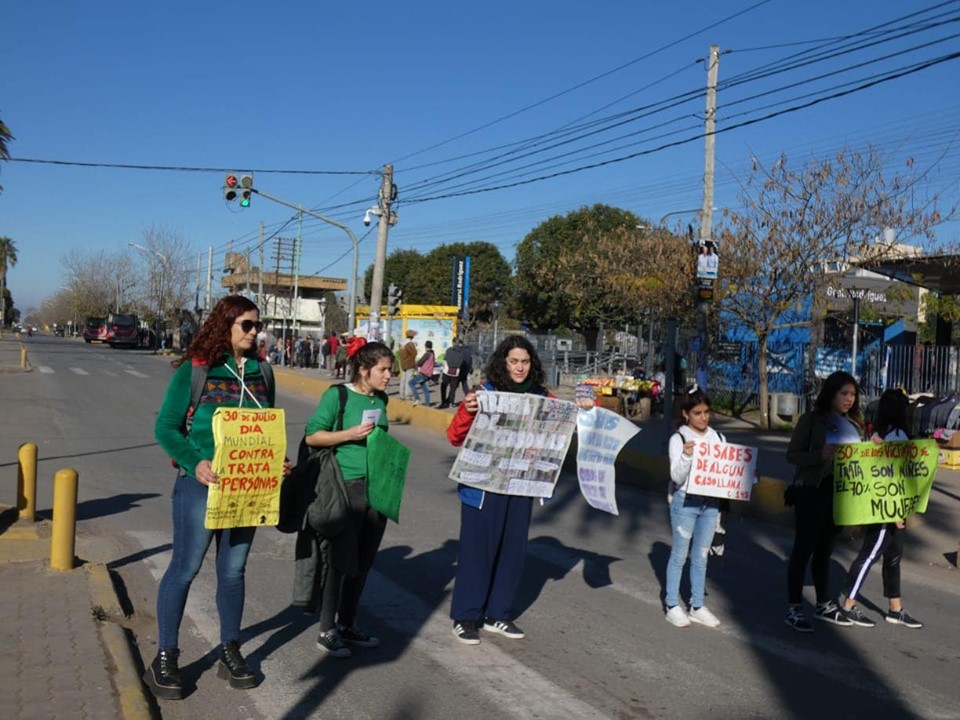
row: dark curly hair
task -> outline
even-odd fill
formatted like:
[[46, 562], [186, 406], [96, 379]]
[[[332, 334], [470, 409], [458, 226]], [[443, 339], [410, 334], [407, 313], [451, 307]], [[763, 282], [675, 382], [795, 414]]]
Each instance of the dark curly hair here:
[[[194, 358], [211, 367], [223, 363], [225, 355], [232, 354], [232, 327], [237, 318], [250, 311], [260, 312], [258, 306], [252, 301], [241, 295], [229, 295], [218, 301], [209, 314], [187, 349], [182, 356], [172, 361], [171, 365], [175, 368]], [[252, 359], [257, 359], [257, 349], [255, 343], [245, 355]]]
[[500, 342], [488, 360], [484, 372], [486, 380], [491, 383], [497, 391], [509, 391], [513, 385], [507, 367], [507, 357], [510, 351], [517, 348], [525, 350], [531, 358], [531, 364], [528, 379], [532, 380], [531, 392], [544, 391], [545, 374], [542, 364], [536, 351], [532, 344], [523, 335], [510, 335]]

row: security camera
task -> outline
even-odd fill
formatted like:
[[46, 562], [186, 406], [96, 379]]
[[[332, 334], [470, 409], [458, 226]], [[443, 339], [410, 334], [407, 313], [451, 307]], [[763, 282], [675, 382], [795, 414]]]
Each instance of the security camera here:
[[369, 226], [372, 221], [371, 216], [375, 216], [379, 217], [383, 215], [383, 210], [377, 206], [373, 206], [366, 211], [364, 217], [364, 225]]

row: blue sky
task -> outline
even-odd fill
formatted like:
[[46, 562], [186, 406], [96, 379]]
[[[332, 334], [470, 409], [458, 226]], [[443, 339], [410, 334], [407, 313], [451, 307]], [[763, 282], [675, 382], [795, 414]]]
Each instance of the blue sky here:
[[[703, 164], [702, 117], [705, 55], [711, 42], [721, 46], [718, 130], [804, 102], [799, 96], [832, 94], [830, 88], [960, 51], [960, 4], [882, 0], [740, 0], [676, 3], [585, 1], [353, 3], [52, 2], [48, 0], [9, 0], [4, 5], [0, 115], [16, 137], [10, 148], [13, 158], [176, 167], [360, 172], [356, 175], [257, 173], [257, 188], [347, 223], [361, 240], [360, 272], [373, 261], [375, 238], [362, 224], [363, 211], [374, 202], [383, 163], [395, 163], [399, 222], [391, 231], [388, 251], [412, 248], [425, 253], [440, 243], [481, 240], [495, 243], [512, 262], [515, 244], [547, 217], [601, 201], [653, 219], [701, 205]], [[57, 291], [68, 276], [58, 260], [71, 248], [122, 250], [153, 226], [177, 232], [205, 256], [212, 245], [217, 266], [228, 248], [255, 248], [261, 220], [270, 235], [291, 217], [291, 210], [258, 197], [246, 211], [226, 204], [221, 197], [222, 173], [82, 167], [14, 161], [0, 166], [0, 233], [16, 240], [20, 258], [8, 281], [18, 307], [25, 311]], [[960, 159], [960, 101], [956, 96], [957, 59], [872, 88], [718, 135], [716, 206], [733, 205], [751, 153], [769, 161], [782, 151], [797, 161], [847, 145], [878, 145], [895, 168], [912, 156], [920, 167], [935, 163], [929, 186], [955, 200]], [[454, 181], [444, 179], [547, 133], [602, 120], [689, 93], [690, 99], [646, 118], [624, 115], [613, 129]], [[349, 276], [352, 247], [343, 231], [317, 222], [305, 222], [302, 273]], [[916, 11], [904, 38], [765, 77], [748, 78], [841, 46], [837, 38], [874, 28]], [[440, 195], [521, 181], [643, 152], [686, 137], [693, 141], [597, 168], [493, 191], [432, 200]], [[849, 71], [851, 66], [926, 43], [930, 46]], [[816, 75], [846, 69], [845, 73], [804, 84]], [[956, 240], [956, 222], [941, 230]], [[736, 77], [746, 80], [726, 89], [722, 84]], [[921, 32], [918, 22], [943, 23]], [[609, 142], [587, 152], [587, 143]]]

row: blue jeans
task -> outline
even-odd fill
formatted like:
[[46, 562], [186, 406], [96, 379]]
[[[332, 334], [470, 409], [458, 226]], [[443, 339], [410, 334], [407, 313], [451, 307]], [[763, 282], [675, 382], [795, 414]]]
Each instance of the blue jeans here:
[[679, 489], [674, 495], [670, 508], [672, 532], [672, 547], [667, 567], [665, 603], [668, 608], [680, 604], [679, 589], [681, 575], [688, 556], [690, 561], [691, 606], [697, 608], [704, 606], [705, 579], [709, 550], [717, 525], [719, 513], [718, 502], [715, 498], [687, 494]]
[[417, 372], [409, 382], [409, 386], [412, 393], [414, 401], [418, 401], [419, 397], [418, 388], [422, 386], [424, 394], [424, 405], [430, 405], [430, 392], [428, 383], [429, 383], [430, 378], [421, 373]]
[[173, 536], [171, 561], [159, 585], [157, 607], [159, 649], [177, 648], [179, 631], [190, 586], [200, 568], [211, 541], [216, 538], [217, 606], [220, 624], [221, 642], [239, 641], [245, 593], [245, 567], [256, 529], [251, 527], [207, 531], [204, 526], [206, 508], [207, 488], [192, 476], [178, 475], [172, 496]]

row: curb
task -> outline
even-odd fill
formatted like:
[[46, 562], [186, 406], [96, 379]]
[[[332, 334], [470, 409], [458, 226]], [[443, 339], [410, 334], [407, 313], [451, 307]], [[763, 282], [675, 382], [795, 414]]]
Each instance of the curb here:
[[[98, 623], [104, 646], [115, 670], [111, 675], [118, 697], [122, 717], [126, 720], [152, 720], [153, 715], [139, 675], [137, 659], [139, 655], [132, 647], [124, 628], [110, 619]], [[88, 564], [83, 567], [87, 574], [89, 590], [93, 606], [100, 606], [108, 615], [122, 615], [122, 609], [107, 568], [104, 564]]]

